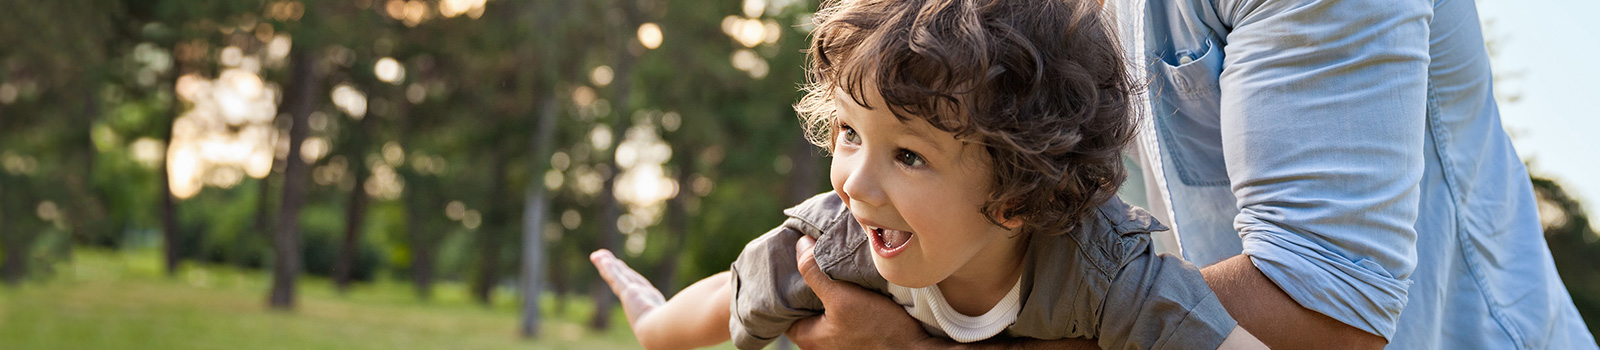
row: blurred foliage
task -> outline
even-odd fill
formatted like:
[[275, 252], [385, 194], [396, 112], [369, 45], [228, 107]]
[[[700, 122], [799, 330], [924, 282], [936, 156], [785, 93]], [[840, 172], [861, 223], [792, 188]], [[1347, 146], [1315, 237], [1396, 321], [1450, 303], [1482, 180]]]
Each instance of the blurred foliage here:
[[1591, 334], [1600, 334], [1600, 243], [1600, 233], [1596, 233], [1582, 205], [1555, 181], [1534, 175], [1532, 180], [1540, 205], [1540, 213], [1545, 229], [1545, 236], [1559, 274], [1583, 319], [1588, 320], [1587, 324]]
[[[793, 115], [814, 1], [474, 0], [57, 0], [0, 2], [0, 275], [6, 282], [49, 278], [83, 246], [144, 252], [169, 242], [176, 260], [260, 270], [273, 266], [273, 236], [286, 185], [286, 163], [307, 162], [310, 171], [305, 203], [297, 219], [304, 272], [334, 278], [344, 260], [358, 291], [388, 279], [408, 281], [421, 300], [434, 298], [434, 284], [473, 285], [472, 296], [487, 306], [506, 299], [518, 278], [525, 229], [543, 239], [549, 292], [557, 310], [582, 294], [606, 297], [586, 256], [595, 249], [610, 248], [669, 292], [727, 268], [746, 242], [782, 222], [781, 210], [827, 188], [825, 160], [803, 138]], [[1536, 178], [1541, 197], [1568, 218], [1547, 232], [1563, 277], [1586, 317], [1600, 316], [1600, 255], [1587, 219], [1553, 182]], [[523, 215], [534, 186], [547, 186], [546, 222], [524, 225]], [[310, 130], [299, 154], [290, 154], [288, 131], [300, 116]], [[295, 86], [295, 54], [308, 55], [307, 86]], [[623, 169], [639, 172], [645, 186], [616, 182]], [[546, 140], [554, 145], [549, 155], [537, 154], [533, 145]], [[553, 118], [554, 130], [539, 130], [544, 117]], [[300, 100], [308, 105], [307, 115], [293, 115]]]
[[[342, 258], [351, 261], [349, 277], [361, 282], [390, 277], [414, 281], [419, 297], [430, 297], [433, 279], [483, 284], [482, 303], [518, 278], [523, 211], [529, 186], [549, 186], [547, 222], [536, 226], [546, 241], [549, 290], [564, 295], [591, 293], [596, 277], [585, 257], [596, 248], [611, 248], [671, 291], [726, 268], [745, 242], [781, 222], [781, 209], [827, 187], [821, 155], [804, 144], [789, 105], [797, 99], [811, 3], [792, 0], [700, 3], [643, 0], [585, 1], [360, 0], [335, 2], [285, 0], [71, 0], [0, 3], [0, 182], [0, 268], [9, 281], [50, 276], [57, 262], [72, 261], [74, 247], [94, 246], [133, 250], [170, 246], [174, 259], [269, 270], [286, 162], [307, 161], [311, 179], [298, 222], [304, 273], [336, 277]], [[288, 134], [301, 92], [309, 97], [308, 134], [298, 154], [288, 154]], [[646, 153], [661, 156], [652, 186], [602, 186], [627, 171], [647, 168]], [[533, 155], [540, 113], [548, 104], [556, 114], [549, 159]], [[295, 86], [292, 52], [311, 56], [312, 86]], [[653, 200], [617, 201], [642, 191], [655, 191]]]

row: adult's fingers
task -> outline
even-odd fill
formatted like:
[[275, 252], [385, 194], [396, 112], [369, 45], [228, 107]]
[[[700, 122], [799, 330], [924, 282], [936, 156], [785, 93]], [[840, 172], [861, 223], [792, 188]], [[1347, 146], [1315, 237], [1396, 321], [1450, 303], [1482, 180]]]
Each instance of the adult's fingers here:
[[814, 262], [813, 248], [815, 240], [809, 236], [801, 235], [795, 246], [797, 259], [803, 264], [805, 262]]
[[829, 307], [830, 300], [839, 282], [834, 281], [824, 273], [816, 263], [813, 251], [814, 239], [803, 235], [796, 244], [797, 267], [807, 285], [816, 293], [823, 303], [825, 309]]
[[793, 323], [786, 333], [789, 339], [802, 349], [813, 348], [819, 347], [814, 340], [827, 337], [829, 333], [821, 329], [828, 322], [823, 322], [827, 314], [820, 314], [818, 315], [804, 318]]

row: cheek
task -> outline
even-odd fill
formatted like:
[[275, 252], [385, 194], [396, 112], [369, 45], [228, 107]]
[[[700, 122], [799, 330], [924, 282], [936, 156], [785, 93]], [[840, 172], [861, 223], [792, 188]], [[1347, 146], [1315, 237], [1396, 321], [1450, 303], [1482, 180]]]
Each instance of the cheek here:
[[906, 219], [922, 223], [923, 227], [936, 230], [939, 235], [932, 244], [946, 252], [964, 254], [974, 251], [988, 239], [986, 235], [993, 226], [979, 210], [982, 199], [981, 193], [974, 195], [971, 185], [946, 184], [947, 188], [968, 188], [962, 190], [927, 192], [909, 203], [939, 203], [939, 205], [922, 205], [917, 211], [901, 210]]

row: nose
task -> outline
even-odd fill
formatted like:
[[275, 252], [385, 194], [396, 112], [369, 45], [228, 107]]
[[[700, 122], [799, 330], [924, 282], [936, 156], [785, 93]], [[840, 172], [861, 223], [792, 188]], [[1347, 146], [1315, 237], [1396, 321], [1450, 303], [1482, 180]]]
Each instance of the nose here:
[[865, 155], [857, 154], [854, 162], [849, 162], [851, 167], [845, 173], [846, 177], [843, 183], [842, 189], [848, 200], [876, 207], [886, 206], [888, 199], [883, 189], [882, 168], [873, 166], [873, 161], [866, 159]]

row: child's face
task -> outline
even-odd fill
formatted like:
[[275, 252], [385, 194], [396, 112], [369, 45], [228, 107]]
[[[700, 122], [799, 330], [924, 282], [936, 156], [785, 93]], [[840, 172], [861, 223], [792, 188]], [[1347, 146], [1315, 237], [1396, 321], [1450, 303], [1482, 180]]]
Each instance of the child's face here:
[[[1012, 231], [992, 224], [979, 209], [986, 199], [992, 178], [988, 157], [982, 147], [969, 147], [948, 133], [916, 117], [901, 123], [874, 92], [869, 91], [871, 110], [857, 104], [843, 90], [836, 90], [837, 116], [835, 123], [832, 164], [830, 175], [833, 188], [864, 228], [869, 239], [877, 269], [888, 281], [903, 286], [917, 288], [951, 280], [986, 281], [1010, 274], [1020, 264], [1022, 239]], [[1015, 221], [1005, 224], [1015, 228]]]

